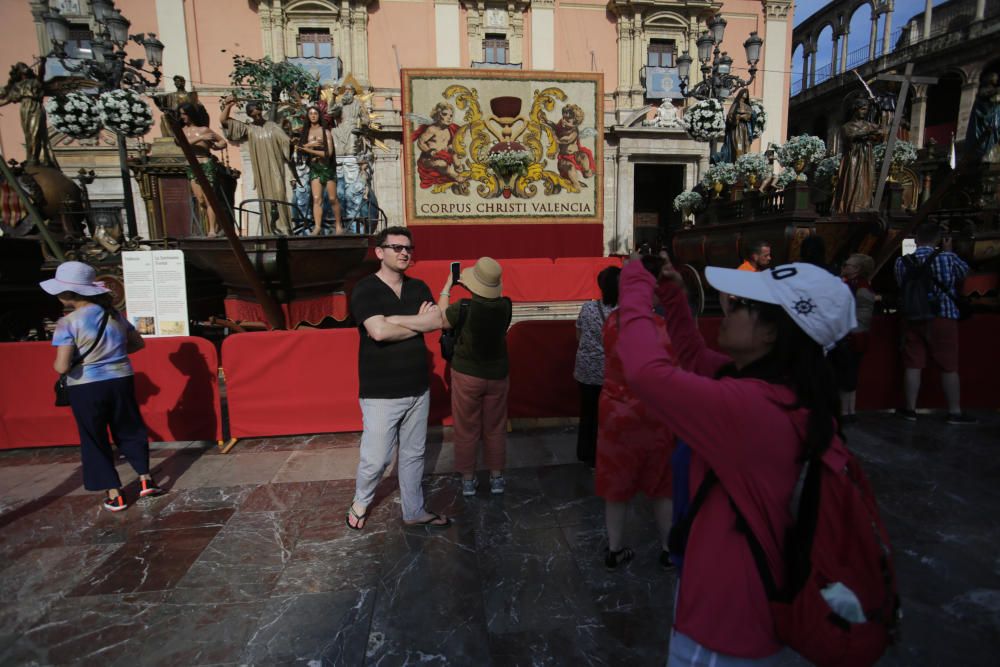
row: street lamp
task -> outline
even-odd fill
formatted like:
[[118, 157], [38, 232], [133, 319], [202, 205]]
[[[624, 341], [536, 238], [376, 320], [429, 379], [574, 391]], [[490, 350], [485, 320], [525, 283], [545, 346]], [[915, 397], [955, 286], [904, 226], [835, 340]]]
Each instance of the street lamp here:
[[[707, 30], [696, 39], [697, 57], [701, 63], [702, 81], [689, 88], [691, 66], [694, 61], [689, 52], [684, 52], [677, 60], [678, 75], [680, 80], [680, 91], [684, 97], [692, 97], [699, 100], [714, 99], [723, 101], [739, 90], [747, 87], [754, 81], [760, 56], [763, 40], [756, 32], [751, 32], [747, 40], [743, 44], [748, 65], [749, 78], [744, 80], [732, 73], [733, 58], [721, 50], [727, 22], [720, 14], [716, 14], [706, 20]], [[711, 155], [715, 153], [715, 141], [709, 143]]]
[[[55, 57], [65, 70], [96, 82], [102, 92], [126, 88], [141, 94], [158, 85], [162, 75], [160, 70], [164, 46], [154, 33], [129, 35], [131, 23], [114, 5], [113, 0], [91, 0], [89, 4], [95, 21], [94, 37], [91, 41], [93, 58], [77, 58], [67, 62], [65, 45], [69, 37], [70, 23], [57, 9], [51, 9], [42, 16], [53, 50], [47, 57]], [[127, 163], [126, 136], [116, 131], [123, 188], [124, 205], [129, 238], [138, 235], [131, 185], [131, 177]], [[144, 47], [146, 59], [128, 59], [124, 48], [130, 40]], [[147, 63], [150, 69], [143, 68]]]

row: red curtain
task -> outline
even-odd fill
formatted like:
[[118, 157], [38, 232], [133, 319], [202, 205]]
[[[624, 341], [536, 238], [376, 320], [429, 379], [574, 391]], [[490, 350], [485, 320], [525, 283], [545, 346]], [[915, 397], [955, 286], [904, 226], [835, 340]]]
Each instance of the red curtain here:
[[566, 256], [599, 257], [604, 256], [603, 233], [603, 224], [488, 224], [466, 225], [415, 225], [409, 226], [419, 258], [428, 260], [435, 259], [454, 259], [487, 256], [497, 259], [529, 257], [555, 257]]
[[[136, 393], [142, 415], [152, 441], [216, 440], [222, 438], [217, 369], [218, 359], [214, 346], [205, 339], [193, 337], [146, 338], [146, 348], [131, 356], [135, 373]], [[0, 343], [0, 444], [0, 448], [30, 447], [79, 444], [79, 436], [70, 408], [55, 407], [53, 389], [57, 374], [51, 369], [56, 351], [49, 342]]]

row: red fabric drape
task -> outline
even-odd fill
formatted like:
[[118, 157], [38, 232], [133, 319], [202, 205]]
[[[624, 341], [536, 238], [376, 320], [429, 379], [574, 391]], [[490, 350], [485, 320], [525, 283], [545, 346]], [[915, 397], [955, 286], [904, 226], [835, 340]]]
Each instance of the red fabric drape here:
[[[302, 323], [317, 325], [326, 317], [332, 317], [338, 321], [347, 319], [349, 312], [349, 306], [344, 292], [293, 300], [291, 303], [280, 304], [285, 316], [287, 326], [293, 328]], [[228, 319], [239, 322], [267, 322], [262, 308], [258, 303], [231, 296], [224, 300], [225, 312]]]
[[499, 260], [507, 258], [534, 257], [586, 256], [599, 257], [604, 254], [603, 224], [531, 224], [426, 225], [413, 225], [409, 227], [414, 237], [414, 243], [421, 259], [453, 259], [484, 256], [489, 256]]
[[[135, 373], [136, 391], [141, 413], [152, 441], [214, 440], [221, 438], [221, 415], [217, 372], [218, 362], [215, 348], [208, 340], [193, 337], [146, 338], [147, 348], [131, 356]], [[0, 442], [0, 448], [30, 447], [79, 444], [79, 436], [70, 408], [55, 407], [53, 389], [57, 376], [52, 367], [56, 348], [45, 342], [0, 344]]]
[[508, 349], [511, 361], [510, 374], [510, 390], [508, 404], [510, 417], [574, 417], [579, 415], [579, 397], [577, 385], [573, 377], [576, 348], [575, 322], [570, 320], [556, 321], [526, 321], [515, 324], [508, 333]]

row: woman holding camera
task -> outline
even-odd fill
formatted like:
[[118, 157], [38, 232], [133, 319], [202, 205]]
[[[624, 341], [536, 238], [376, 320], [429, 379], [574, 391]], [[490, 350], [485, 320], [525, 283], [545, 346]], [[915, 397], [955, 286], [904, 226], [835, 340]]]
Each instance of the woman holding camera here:
[[[746, 537], [737, 520], [740, 515], [761, 546], [780, 591], [785, 583], [785, 538], [792, 523], [791, 502], [804, 458], [819, 458], [831, 466], [843, 465], [849, 455], [837, 429], [838, 393], [825, 353], [855, 326], [854, 300], [847, 286], [829, 272], [809, 264], [795, 263], [756, 273], [709, 267], [705, 276], [711, 285], [730, 296], [717, 341], [724, 354], [708, 349], [691, 316], [679, 275], [666, 264], [658, 280], [635, 261], [622, 270], [620, 308], [621, 328], [617, 347], [628, 388], [692, 450], [690, 469], [691, 489], [698, 489], [711, 470], [719, 482], [706, 488], [705, 498], [690, 527], [676, 602], [674, 630], [670, 642], [669, 666], [713, 664], [717, 667], [776, 664], [783, 647], [776, 635], [766, 591]], [[653, 314], [649, 306], [654, 293], [663, 306], [667, 325], [679, 367], [659, 342]]]
[[[502, 266], [492, 258], [482, 256], [474, 265], [461, 272], [460, 283], [472, 293], [457, 339], [451, 365], [451, 400], [454, 425], [454, 455], [456, 468], [462, 477], [462, 492], [464, 496], [475, 496], [478, 484], [475, 474], [478, 442], [483, 440], [485, 464], [490, 471], [490, 492], [495, 495], [503, 494], [505, 490], [506, 427], [509, 372], [506, 338], [512, 315], [512, 304], [509, 298], [502, 297]], [[442, 330], [456, 328], [461, 318], [462, 303], [448, 304], [454, 276], [450, 273], [437, 302], [442, 314]]]

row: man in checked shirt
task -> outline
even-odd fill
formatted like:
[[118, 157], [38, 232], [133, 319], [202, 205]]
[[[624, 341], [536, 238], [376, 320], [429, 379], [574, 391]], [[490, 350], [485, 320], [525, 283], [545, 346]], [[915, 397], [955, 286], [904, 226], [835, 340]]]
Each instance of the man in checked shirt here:
[[[959, 341], [958, 330], [959, 310], [956, 303], [958, 286], [969, 271], [968, 265], [952, 251], [952, 240], [950, 236], [943, 238], [938, 223], [927, 222], [920, 225], [915, 232], [917, 247], [913, 257], [920, 263], [929, 262], [934, 283], [930, 290], [929, 301], [937, 307], [937, 317], [927, 321], [913, 321], [903, 320], [904, 336], [903, 354], [905, 407], [896, 411], [899, 416], [909, 421], [917, 421], [916, 404], [921, 382], [921, 375], [928, 356], [940, 367], [942, 385], [948, 408], [947, 423], [958, 425], [975, 423], [976, 419], [961, 412], [958, 367]], [[895, 279], [902, 288], [908, 270], [904, 257], [900, 257], [895, 264]]]

